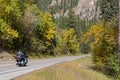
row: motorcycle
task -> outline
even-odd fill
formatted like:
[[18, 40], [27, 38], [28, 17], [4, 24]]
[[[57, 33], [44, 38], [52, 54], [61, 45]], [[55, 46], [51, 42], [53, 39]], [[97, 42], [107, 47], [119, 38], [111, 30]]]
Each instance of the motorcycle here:
[[27, 62], [28, 64], [28, 59], [26, 58], [22, 58], [24, 57], [17, 56], [16, 59], [16, 65], [21, 66], [26, 66]]

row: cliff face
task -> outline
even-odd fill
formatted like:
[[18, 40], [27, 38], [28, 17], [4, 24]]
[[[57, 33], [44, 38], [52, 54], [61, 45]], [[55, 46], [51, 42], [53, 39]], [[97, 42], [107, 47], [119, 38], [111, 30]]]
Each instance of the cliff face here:
[[[80, 16], [80, 18], [86, 18], [91, 19], [95, 16], [96, 17], [98, 17], [98, 12], [96, 10], [96, 4], [97, 0], [57, 0], [52, 0], [51, 5], [50, 3], [49, 8], [50, 6], [54, 6], [55, 8], [55, 5], [61, 5], [62, 4], [68, 6], [72, 3], [74, 2], [72, 1], [76, 2], [74, 1], [77, 1], [77, 3], [78, 4], [74, 5], [73, 9], [75, 13], [75, 14]], [[58, 11], [53, 14], [55, 18], [56, 17], [60, 17], [58, 16], [63, 15], [67, 16], [68, 10], [68, 9], [64, 12], [62, 8], [61, 11], [60, 9], [58, 13]]]
[[98, 1], [94, 0], [79, 0], [78, 4], [74, 9], [76, 15], [80, 15], [81, 18], [84, 18], [85, 17], [90, 19], [93, 18], [93, 17], [98, 15], [98, 12], [96, 10], [96, 2]]

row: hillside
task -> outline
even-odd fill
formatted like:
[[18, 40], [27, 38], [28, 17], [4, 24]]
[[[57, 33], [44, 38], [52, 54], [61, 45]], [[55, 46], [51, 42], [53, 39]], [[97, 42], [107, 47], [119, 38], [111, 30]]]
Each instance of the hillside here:
[[[36, 2], [38, 6], [39, 9], [45, 12], [46, 11], [50, 12], [54, 17], [55, 18], [60, 18], [58, 17], [63, 16], [67, 17], [68, 11], [71, 7], [75, 13], [75, 15], [78, 15], [81, 19], [84, 18], [82, 19], [86, 18], [90, 19], [94, 18], [94, 17], [97, 13], [95, 10], [95, 8], [96, 0], [35, 0], [38, 2]], [[0, 52], [0, 56], [3, 56], [0, 58], [7, 59], [8, 59], [8, 56], [11, 55], [7, 52], [1, 49]], [[64, 22], [60, 22], [60, 25], [57, 26], [65, 27], [67, 26], [62, 23]], [[19, 25], [17, 24], [11, 24], [14, 25]], [[16, 29], [15, 27], [12, 28]], [[18, 44], [17, 47], [19, 48]], [[30, 23], [28, 22], [27, 22], [28, 24]], [[12, 14], [11, 17], [13, 16]], [[15, 22], [18, 23], [20, 22]], [[4, 56], [3, 54], [4, 52]]]
[[[87, 30], [83, 26], [89, 27], [92, 23], [90, 23], [90, 25], [87, 24], [82, 24], [86, 22], [83, 20], [83, 22], [81, 21], [82, 19], [86, 18], [86, 19], [91, 19], [95, 17], [98, 17], [96, 16], [98, 13], [96, 11], [95, 5], [96, 5], [96, 0], [36, 0], [36, 3], [35, 4], [37, 4], [37, 6], [41, 11], [46, 12], [46, 11], [48, 12], [51, 13], [55, 20], [56, 18], [59, 18], [58, 24], [57, 21], [54, 21], [55, 23], [57, 23], [58, 26], [61, 28], [68, 28], [70, 26], [69, 23], [73, 22], [71, 21], [68, 23], [67, 21], [69, 21], [70, 19], [68, 19], [66, 18], [68, 16], [68, 11], [71, 8], [75, 12], [75, 15], [77, 15], [77, 17], [81, 18], [81, 20], [77, 18], [77, 19], [75, 19], [75, 20], [73, 19], [74, 21], [76, 21], [76, 22], [74, 22], [74, 25], [73, 26], [75, 26], [76, 25], [76, 29], [75, 29], [76, 34], [80, 38], [81, 32], [85, 32]], [[17, 38], [18, 40], [14, 40], [13, 42], [11, 42], [12, 40], [10, 42], [8, 41], [8, 42], [6, 42], [6, 44], [4, 44], [4, 46], [0, 47], [4, 49], [5, 47], [12, 47], [12, 49], [15, 48], [15, 50], [18, 50], [22, 46], [23, 47], [23, 46], [26, 47], [28, 44], [29, 43], [29, 45], [31, 45], [33, 47], [34, 46], [35, 50], [37, 50], [36, 48], [36, 45], [37, 45], [38, 48], [38, 44], [37, 43], [35, 45], [33, 45], [34, 44], [34, 41], [38, 42], [39, 43], [39, 41], [37, 40], [38, 37], [37, 38], [35, 38], [35, 40], [34, 41], [32, 41], [32, 39], [30, 37], [27, 37], [27, 36], [32, 35], [33, 36], [32, 34], [29, 34], [29, 31], [27, 31], [28, 28], [27, 28], [29, 26], [32, 28], [30, 30], [33, 30], [33, 28], [35, 28], [35, 26], [34, 25], [40, 25], [35, 23], [34, 23], [34, 21], [32, 21], [32, 19], [31, 20], [32, 22], [29, 21], [30, 19], [29, 18], [34, 18], [36, 14], [31, 13], [30, 15], [29, 12], [26, 12], [24, 16], [21, 15], [21, 17], [28, 17], [28, 18], [23, 18], [26, 19], [26, 20], [22, 20], [25, 21], [26, 24], [24, 24], [24, 22], [23, 23], [21, 23], [22, 21], [17, 21], [16, 19], [14, 20], [14, 16], [16, 16], [16, 15], [13, 15], [12, 14], [8, 16], [8, 12], [4, 12], [8, 16], [8, 18], [9, 19], [8, 22], [6, 22], [7, 24], [11, 26], [12, 23], [12, 28], [18, 31], [18, 33], [17, 32], [16, 33], [13, 31], [14, 34], [11, 33], [11, 34], [8, 33], [8, 35], [15, 35], [11, 37], [15, 37], [16, 39], [17, 35], [18, 35], [18, 33], [21, 33], [19, 34], [19, 37], [21, 36], [23, 38], [20, 40]], [[48, 46], [46, 47], [45, 48], [44, 47], [41, 47], [40, 51], [38, 51], [44, 53], [44, 50], [45, 48], [47, 48]], [[5, 15], [3, 15], [3, 21], [4, 21], [4, 19], [6, 19], [6, 16]], [[10, 45], [9, 46], [7, 44], [11, 44], [12, 45], [12, 43], [14, 43], [14, 46], [10, 46]], [[23, 8], [23, 4], [20, 4], [20, 6], [22, 6], [20, 9]], [[4, 43], [4, 40], [1, 40], [1, 44]], [[45, 42], [46, 41], [46, 39], [43, 40], [43, 42]], [[1, 12], [3, 12], [2, 10], [4, 10], [4, 8], [3, 9], [1, 9]], [[18, 13], [21, 13], [21, 12], [19, 12], [20, 10], [18, 10]], [[84, 31], [79, 31], [84, 29]], [[3, 35], [7, 33], [2, 33]], [[27, 35], [23, 33], [28, 33]], [[23, 2], [24, 4], [28, 4]], [[11, 23], [9, 23], [9, 21], [11, 21]], [[42, 40], [40, 36], [40, 40]], [[35, 35], [33, 38], [36, 37]], [[13, 14], [15, 11], [13, 11]], [[34, 35], [37, 33], [34, 33]], [[23, 35], [26, 35], [26, 36], [23, 36]], [[6, 38], [5, 41], [7, 41]], [[42, 43], [43, 44], [45, 45], [44, 43]], [[37, 15], [36, 17], [38, 17]], [[60, 19], [59, 17], [61, 17]], [[27, 19], [29, 19], [29, 20], [27, 20]], [[16, 21], [15, 23], [14, 21]], [[78, 20], [79, 22], [77, 22]], [[22, 25], [23, 27], [21, 27]], [[20, 27], [22, 28], [20, 29]], [[25, 29], [25, 31], [23, 29]], [[3, 32], [5, 32], [4, 30]], [[18, 44], [17, 46], [16, 44]], [[26, 49], [27, 51], [28, 49]], [[3, 23], [3, 22], [0, 22]], [[44, 48], [44, 49], [41, 48]], [[42, 52], [43, 49], [43, 52]], [[10, 7], [8, 6], [8, 7]], [[9, 18], [9, 17], [11, 17]], [[31, 25], [31, 24], [33, 24]], [[80, 26], [82, 26], [80, 27]], [[50, 33], [50, 34], [52, 34]], [[17, 41], [19, 41], [17, 42]], [[31, 41], [29, 42], [29, 41]], [[53, 46], [51, 45], [51, 46]], [[48, 51], [48, 52], [50, 52]], [[65, 52], [67, 52], [65, 51]], [[22, 3], [22, 2], [21, 2]], [[31, 2], [32, 3], [32, 2]], [[12, 4], [12, 3], [11, 3]], [[6, 6], [7, 6], [7, 5]], [[17, 6], [17, 5], [16, 5]], [[11, 6], [12, 7], [12, 6]], [[6, 7], [5, 8], [6, 8]], [[11, 12], [12, 13], [12, 12]], [[23, 12], [24, 13], [24, 12]], [[16, 13], [15, 13], [16, 14]], [[2, 14], [1, 14], [2, 15]], [[74, 14], [73, 14], [74, 15]], [[62, 16], [62, 17], [61, 17]], [[38, 19], [38, 18], [37, 18]], [[13, 20], [12, 19], [13, 19]], [[20, 19], [19, 19], [20, 20]], [[2, 20], [1, 20], [2, 21]], [[12, 21], [13, 21], [13, 22]], [[27, 22], [28, 21], [28, 22]], [[37, 21], [38, 22], [38, 21]], [[67, 24], [68, 24], [68, 25]], [[32, 27], [33, 27], [33, 28]], [[26, 28], [26, 29], [25, 29]], [[2, 31], [2, 30], [1, 30]], [[6, 30], [7, 31], [7, 30]], [[30, 31], [31, 32], [31, 31]], [[41, 36], [41, 35], [40, 35]], [[12, 38], [11, 38], [12, 39]], [[44, 40], [45, 40], [45, 41]], [[2, 41], [3, 41], [3, 42]], [[33, 42], [33, 43], [32, 42]], [[41, 43], [41, 42], [40, 42]], [[19, 44], [18, 43], [19, 43]], [[7, 46], [6, 45], [7, 45]], [[24, 49], [25, 49], [25, 48]], [[33, 48], [32, 48], [33, 49]], [[39, 49], [38, 49], [39, 50]], [[47, 50], [47, 49], [46, 49]], [[62, 49], [61, 49], [62, 50]], [[46, 53], [46, 52], [45, 53]]]
[[0, 48], [0, 61], [10, 61], [14, 59], [12, 55], [8, 52]]

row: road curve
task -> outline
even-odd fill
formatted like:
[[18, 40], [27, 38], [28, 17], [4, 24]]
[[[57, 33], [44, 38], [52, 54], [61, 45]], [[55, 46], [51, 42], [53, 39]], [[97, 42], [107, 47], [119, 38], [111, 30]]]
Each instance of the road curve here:
[[15, 78], [20, 76], [31, 72], [36, 70], [50, 66], [55, 64], [74, 60], [81, 58], [83, 58], [91, 55], [87, 54], [87, 55], [75, 56], [63, 57], [59, 58], [45, 59], [36, 60], [30, 61], [26, 67], [19, 67], [15, 65], [15, 62], [10, 62], [12, 63], [8, 62], [4, 63], [0, 63], [0, 80], [13, 80]]

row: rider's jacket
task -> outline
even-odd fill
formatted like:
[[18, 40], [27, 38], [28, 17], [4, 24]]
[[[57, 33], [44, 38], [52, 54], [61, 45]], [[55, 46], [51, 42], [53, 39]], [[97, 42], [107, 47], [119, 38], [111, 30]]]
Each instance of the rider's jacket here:
[[23, 53], [19, 51], [17, 54], [17, 57], [24, 58], [24, 54]]

